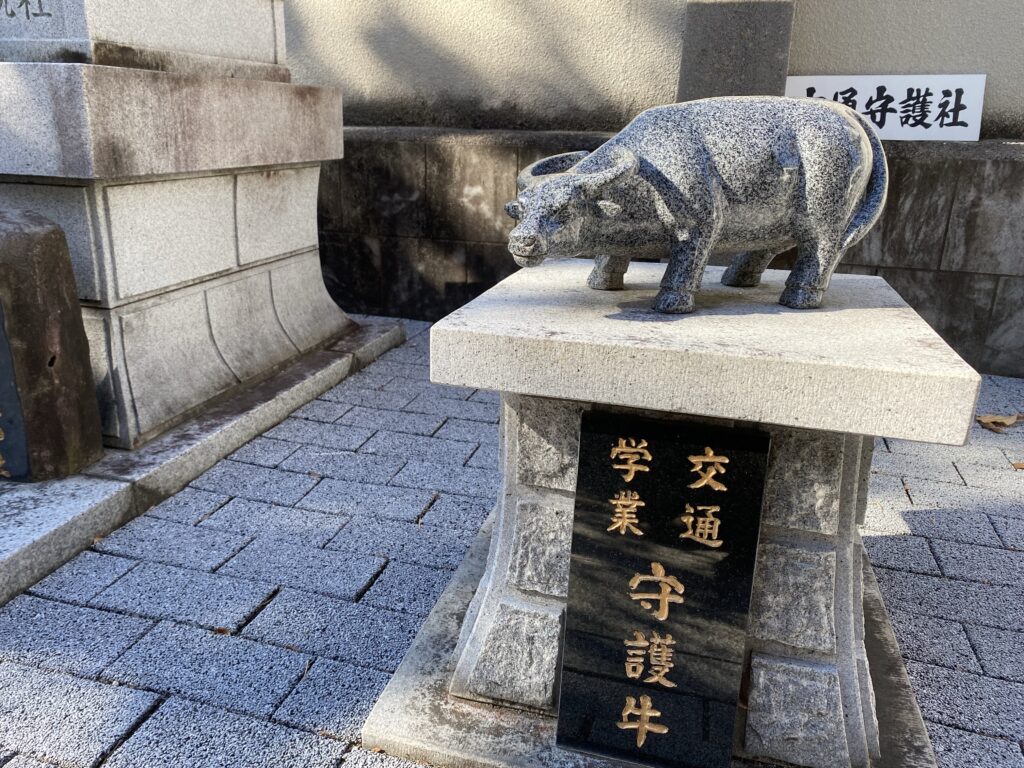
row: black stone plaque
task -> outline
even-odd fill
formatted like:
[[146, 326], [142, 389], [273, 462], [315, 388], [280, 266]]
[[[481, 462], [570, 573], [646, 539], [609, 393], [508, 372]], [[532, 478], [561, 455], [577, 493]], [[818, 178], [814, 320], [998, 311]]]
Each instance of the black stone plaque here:
[[745, 638], [769, 444], [767, 433], [684, 422], [660, 421], [594, 412], [583, 416], [562, 672], [557, 742], [558, 746], [645, 765], [700, 767], [729, 766], [745, 659]]

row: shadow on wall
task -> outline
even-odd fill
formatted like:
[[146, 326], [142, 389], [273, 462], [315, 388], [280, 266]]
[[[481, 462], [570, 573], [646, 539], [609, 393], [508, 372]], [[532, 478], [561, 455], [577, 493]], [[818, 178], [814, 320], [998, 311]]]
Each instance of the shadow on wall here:
[[312, 3], [297, 3], [288, 8], [290, 58], [298, 79], [340, 86], [345, 96], [345, 120], [348, 125], [404, 125], [482, 128], [560, 130], [617, 130], [646, 107], [675, 101], [685, 9], [684, 0], [625, 0], [602, 7], [585, 0], [516, 0], [436, 0], [413, 4], [355, 1], [332, 8], [314, 8]]

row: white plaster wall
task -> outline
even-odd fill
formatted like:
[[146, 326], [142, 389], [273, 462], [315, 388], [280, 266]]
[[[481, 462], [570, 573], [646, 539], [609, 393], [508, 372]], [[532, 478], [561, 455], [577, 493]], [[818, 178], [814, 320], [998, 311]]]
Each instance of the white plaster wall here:
[[983, 73], [988, 75], [982, 129], [985, 135], [1003, 137], [1024, 137], [1024, 0], [795, 0], [795, 16], [790, 61], [790, 74]]
[[344, 94], [347, 122], [365, 124], [364, 115], [402, 115], [406, 124], [428, 124], [433, 113], [460, 110], [487, 117], [488, 127], [537, 127], [537, 116], [558, 127], [593, 127], [594, 120], [617, 126], [646, 107], [676, 100], [686, 0], [379, 0], [288, 0], [285, 6], [289, 61], [296, 82], [341, 86]]

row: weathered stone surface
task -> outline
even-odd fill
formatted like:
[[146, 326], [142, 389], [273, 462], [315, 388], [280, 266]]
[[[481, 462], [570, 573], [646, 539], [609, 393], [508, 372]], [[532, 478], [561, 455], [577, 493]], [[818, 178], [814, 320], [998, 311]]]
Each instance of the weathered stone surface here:
[[73, 474], [102, 456], [101, 430], [85, 333], [76, 298], [76, 292], [66, 243], [60, 228], [33, 212], [0, 212], [0, 479], [39, 481]]
[[792, 529], [828, 534], [836, 534], [839, 512], [840, 482], [843, 470], [844, 436], [840, 434], [806, 430], [775, 430], [772, 435], [771, 453], [765, 490], [763, 522]]
[[243, 264], [291, 252], [315, 248], [317, 244], [317, 223], [314, 213], [317, 201], [319, 165], [301, 168], [270, 170], [238, 174], [236, 178], [236, 207], [239, 263]]
[[85, 603], [138, 564], [133, 560], [87, 551], [80, 554], [31, 588], [31, 594], [76, 603]]
[[996, 374], [1007, 376], [1024, 376], [1024, 370], [1020, 363], [1024, 356], [1024, 334], [1021, 330], [1024, 325], [1024, 278], [1001, 277], [1000, 279], [991, 319], [991, 331], [985, 343], [984, 356], [979, 364], [983, 370]]
[[318, 255], [314, 252], [297, 255], [291, 259], [276, 263], [271, 270], [271, 280], [275, 308], [278, 319], [294, 345], [301, 351], [305, 352], [347, 330], [355, 330], [356, 326], [330, 297], [323, 283]]
[[[76, 64], [4, 63], [0, 65], [0, 101], [6, 114], [18, 114], [34, 131], [17, 133], [17, 141], [5, 142], [0, 149], [0, 165], [8, 174], [77, 179], [120, 178], [259, 166], [308, 163], [342, 156], [341, 96], [336, 90], [255, 80], [191, 77], [134, 69]], [[181, 141], [181, 137], [204, 136], [204, 141]]]
[[573, 515], [572, 500], [562, 497], [550, 497], [540, 502], [522, 500], [516, 506], [512, 549], [509, 558], [509, 582], [518, 588], [555, 597], [567, 598], [569, 575], [569, 555], [571, 546]]
[[457, 672], [453, 687], [459, 695], [486, 700], [501, 700], [543, 710], [551, 710], [555, 705], [557, 692], [555, 686], [563, 618], [563, 610], [504, 603], [499, 606], [487, 637], [483, 639], [475, 664], [467, 679], [461, 681]]
[[509, 147], [451, 143], [447, 144], [428, 145], [426, 149], [426, 181], [427, 199], [433, 201], [434, 207], [426, 223], [432, 236], [437, 239], [466, 241], [503, 242], [513, 225], [504, 212], [504, 203], [514, 196], [515, 189], [513, 181], [517, 164], [516, 150]]
[[838, 672], [833, 665], [802, 662], [754, 654], [751, 661], [751, 674], [746, 733], [744, 747], [749, 753], [813, 768], [847, 768], [849, 761]]
[[834, 653], [836, 649], [836, 629], [833, 615], [836, 577], [836, 555], [833, 549], [790, 545], [761, 540], [759, 546], [750, 611], [750, 630], [756, 637], [807, 650]]
[[[737, 304], [737, 290], [719, 285], [717, 268], [709, 267], [702, 295], [709, 309], [675, 323], [638, 322], [654, 316], [645, 307], [660, 283], [662, 265], [637, 263], [630, 270], [630, 288], [622, 292], [591, 291], [585, 284], [588, 261], [571, 259], [520, 272], [435, 325], [431, 331], [431, 376], [435, 382], [538, 396], [870, 435], [962, 444], [968, 432], [980, 379], [884, 282], [872, 277], [836, 275], [829, 290], [829, 312], [765, 311], [783, 285], [785, 273], [768, 270], [761, 287], [750, 289], [749, 300]], [[842, 397], [821, 397], [826, 390]]]
[[575, 490], [579, 444], [579, 426], [582, 407], [579, 403], [528, 397], [510, 398], [506, 412], [510, 424], [515, 424], [517, 453], [516, 480], [522, 484], [571, 492]]

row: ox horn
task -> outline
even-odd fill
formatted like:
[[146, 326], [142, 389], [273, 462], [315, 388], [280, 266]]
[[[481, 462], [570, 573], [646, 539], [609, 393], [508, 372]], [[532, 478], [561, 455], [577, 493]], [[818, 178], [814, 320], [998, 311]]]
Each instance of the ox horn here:
[[517, 190], [521, 191], [529, 187], [535, 182], [537, 177], [566, 171], [588, 155], [588, 151], [577, 151], [556, 155], [542, 159], [530, 165], [521, 171], [517, 179]]
[[583, 189], [591, 193], [597, 193], [604, 187], [622, 177], [633, 173], [638, 169], [639, 161], [634, 152], [621, 146], [614, 152], [612, 165], [605, 169], [588, 173], [582, 173], [578, 175], [579, 183]]

